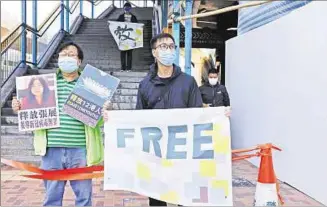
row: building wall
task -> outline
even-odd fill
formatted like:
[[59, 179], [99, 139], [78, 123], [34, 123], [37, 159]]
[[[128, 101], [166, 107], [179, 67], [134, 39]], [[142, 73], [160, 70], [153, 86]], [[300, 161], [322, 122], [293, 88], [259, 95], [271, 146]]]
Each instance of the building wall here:
[[[323, 160], [326, 156], [327, 136], [327, 112], [326, 108], [327, 102], [327, 95], [324, 90], [327, 86], [326, 53], [327, 43], [327, 27], [324, 26], [327, 18], [327, 1], [314, 1], [309, 4], [296, 10], [288, 15], [245, 34], [236, 37], [226, 42], [226, 85], [230, 94], [232, 108], [231, 125], [232, 142], [233, 148], [246, 148], [265, 143], [272, 143], [281, 148], [282, 152], [274, 151], [274, 166], [277, 177], [327, 206], [327, 194], [325, 188], [327, 184], [327, 166]], [[254, 158], [249, 160], [257, 164], [261, 159]]]
[[[285, 0], [283, 1], [275, 1], [258, 6], [245, 8], [239, 10], [238, 23], [238, 35], [240, 35], [259, 27], [280, 18], [285, 15], [311, 2], [313, 0], [307, 0], [295, 1]], [[244, 4], [252, 1], [239, 1], [239, 4]]]

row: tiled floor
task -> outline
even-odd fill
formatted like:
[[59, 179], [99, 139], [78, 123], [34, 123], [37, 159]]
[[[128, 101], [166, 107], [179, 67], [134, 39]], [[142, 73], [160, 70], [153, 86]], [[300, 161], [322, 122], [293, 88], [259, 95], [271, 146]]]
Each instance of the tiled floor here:
[[[29, 179], [19, 176], [20, 172], [19, 171], [15, 171], [7, 167], [1, 167], [1, 206], [41, 206], [44, 195], [44, 190], [42, 181]], [[255, 190], [255, 185], [258, 171], [256, 167], [246, 161], [233, 162], [233, 186], [234, 206], [252, 206]], [[93, 198], [93, 206], [148, 206], [148, 199], [133, 193], [121, 191], [102, 191], [102, 179], [94, 179]], [[281, 193], [285, 202], [284, 206], [323, 206], [323, 205], [302, 193], [291, 187], [282, 183], [281, 184]], [[64, 198], [64, 206], [74, 206], [74, 196], [69, 184], [67, 186]]]

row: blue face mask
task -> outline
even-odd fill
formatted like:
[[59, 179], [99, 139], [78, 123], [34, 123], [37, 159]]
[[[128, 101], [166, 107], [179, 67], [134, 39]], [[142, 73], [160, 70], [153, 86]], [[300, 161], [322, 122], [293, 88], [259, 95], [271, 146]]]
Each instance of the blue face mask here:
[[162, 64], [166, 66], [172, 66], [176, 58], [176, 52], [174, 51], [172, 51], [168, 49], [166, 50], [159, 50], [158, 61]]
[[59, 57], [58, 60], [58, 64], [59, 68], [63, 71], [62, 72], [66, 73], [70, 73], [74, 72], [79, 69], [77, 62], [78, 61], [74, 58], [70, 57]]
[[123, 9], [127, 12], [130, 12], [131, 11], [131, 7], [126, 7]]

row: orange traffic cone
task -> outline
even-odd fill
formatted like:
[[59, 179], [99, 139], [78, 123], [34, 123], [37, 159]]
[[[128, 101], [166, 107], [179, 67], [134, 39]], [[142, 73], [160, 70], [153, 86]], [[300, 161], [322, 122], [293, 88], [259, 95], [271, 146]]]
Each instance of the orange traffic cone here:
[[[277, 179], [274, 171], [272, 155], [272, 149], [275, 149], [280, 151], [282, 150], [276, 147], [271, 144], [265, 144], [258, 147], [260, 148], [261, 159], [258, 178], [256, 189], [254, 204], [254, 206], [278, 206], [283, 203], [282, 202], [281, 198], [279, 195], [279, 187], [277, 183]], [[281, 203], [278, 203], [280, 199]]]

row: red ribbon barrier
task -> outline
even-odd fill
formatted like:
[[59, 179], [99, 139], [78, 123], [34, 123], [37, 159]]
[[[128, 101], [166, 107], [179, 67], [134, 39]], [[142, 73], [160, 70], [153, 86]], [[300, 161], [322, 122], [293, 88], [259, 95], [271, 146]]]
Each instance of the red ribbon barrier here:
[[100, 178], [104, 177], [104, 173], [79, 173], [75, 174], [50, 174], [32, 175], [22, 175], [22, 176], [35, 179], [50, 180], [64, 181], [69, 180], [83, 180], [96, 178]]
[[101, 171], [105, 170], [103, 166], [93, 166], [89, 167], [75, 168], [60, 170], [44, 170], [37, 167], [33, 165], [11, 160], [6, 160], [8, 159], [1, 158], [1, 162], [9, 166], [13, 167], [17, 169], [22, 170], [29, 172], [36, 173], [36, 175], [20, 175], [22, 176], [36, 179], [53, 180], [81, 180], [86, 179], [99, 178], [103, 177], [103, 173], [92, 173], [94, 172]]
[[[95, 172], [104, 170], [104, 166], [94, 166], [78, 168], [65, 169], [61, 170], [44, 170], [37, 167], [33, 165], [7, 159], [1, 158], [1, 162], [9, 166], [13, 167], [17, 169], [22, 170], [29, 172], [35, 173], [38, 175], [20, 175], [25, 177], [37, 179], [52, 180], [79, 180], [96, 178], [100, 178], [104, 176], [103, 172], [99, 173], [93, 173]], [[235, 161], [247, 159], [254, 157], [259, 157], [262, 155], [259, 151], [255, 153], [233, 157], [231, 161]], [[232, 150], [232, 154], [236, 154], [254, 151], [259, 150], [268, 144], [263, 145], [259, 145], [253, 148], [241, 149]]]

